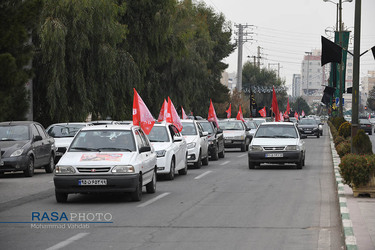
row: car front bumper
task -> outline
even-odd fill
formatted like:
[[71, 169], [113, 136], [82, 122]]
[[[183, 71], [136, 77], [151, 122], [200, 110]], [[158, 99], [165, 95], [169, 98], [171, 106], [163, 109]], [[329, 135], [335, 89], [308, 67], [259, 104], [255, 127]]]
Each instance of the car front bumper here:
[[171, 165], [167, 164], [167, 157], [158, 157], [157, 160], [157, 174], [165, 174], [170, 172], [170, 166]]
[[320, 130], [318, 129], [316, 130], [299, 130], [300, 132], [300, 134], [308, 136], [315, 136], [320, 135]]
[[[303, 155], [303, 151], [263, 151], [253, 152], [249, 151], [248, 154], [248, 160], [254, 163], [299, 163], [302, 159]], [[269, 154], [282, 154], [282, 156], [273, 157]]]
[[[62, 193], [85, 193], [90, 192], [94, 193], [111, 192], [131, 192], [135, 191], [138, 184], [139, 178], [139, 174], [109, 175], [98, 175], [55, 175], [54, 178], [55, 191]], [[85, 179], [107, 179], [107, 185], [85, 185], [83, 186], [79, 185], [79, 181]]]
[[224, 147], [227, 148], [241, 148], [246, 142], [246, 140], [230, 139], [225, 139], [224, 142]]
[[0, 172], [7, 172], [18, 171], [22, 171], [26, 169], [28, 165], [28, 156], [26, 155], [23, 155], [15, 157], [10, 157], [2, 158], [2, 164], [0, 164]]
[[196, 147], [188, 149], [188, 153], [187, 162], [190, 163], [194, 163], [198, 161], [199, 153], [199, 149]]

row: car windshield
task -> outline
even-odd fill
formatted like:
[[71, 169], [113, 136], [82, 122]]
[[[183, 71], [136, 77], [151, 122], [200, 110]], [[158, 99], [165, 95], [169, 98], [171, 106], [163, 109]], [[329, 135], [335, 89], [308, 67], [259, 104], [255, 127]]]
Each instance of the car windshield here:
[[52, 137], [56, 138], [69, 137], [74, 137], [77, 132], [83, 127], [86, 125], [82, 124], [68, 124], [64, 125], [60, 124], [56, 124], [47, 129], [47, 133]]
[[7, 126], [0, 126], [0, 137], [1, 141], [21, 141], [28, 140], [30, 139], [29, 130], [27, 125], [9, 125]]
[[257, 138], [298, 138], [297, 132], [294, 126], [271, 125], [261, 126], [263, 125], [261, 125], [258, 129], [254, 137]]
[[316, 120], [312, 119], [302, 119], [299, 123], [299, 125], [315, 125], [317, 124]]
[[256, 123], [255, 122], [247, 121], [246, 124], [247, 127], [251, 129], [256, 129], [257, 127]]
[[198, 134], [196, 129], [194, 123], [192, 123], [182, 122], [183, 127], [181, 133], [183, 136], [196, 135]]
[[236, 121], [219, 121], [219, 127], [223, 130], [245, 130], [244, 126], [241, 121], [240, 121], [234, 120]]
[[75, 138], [72, 143], [69, 149], [70, 152], [85, 151], [108, 151], [135, 151], [136, 149], [135, 145], [134, 138], [130, 130], [90, 130], [88, 131], [80, 131]]
[[366, 124], [370, 123], [371, 122], [367, 119], [359, 119], [359, 123]]
[[170, 142], [170, 140], [168, 134], [167, 128], [164, 126], [153, 126], [153, 127], [148, 136], [150, 142]]
[[204, 131], [210, 133], [208, 134], [213, 134], [214, 132], [212, 127], [210, 123], [208, 122], [199, 122], [203, 128]]

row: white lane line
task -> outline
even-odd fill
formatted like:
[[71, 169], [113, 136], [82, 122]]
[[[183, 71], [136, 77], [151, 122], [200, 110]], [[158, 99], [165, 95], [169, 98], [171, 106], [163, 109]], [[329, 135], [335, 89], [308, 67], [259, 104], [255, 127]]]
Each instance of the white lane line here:
[[221, 165], [225, 165], [229, 163], [231, 161], [226, 161], [220, 164]]
[[170, 194], [171, 193], [168, 192], [161, 194], [156, 197], [152, 199], [137, 206], [138, 207], [144, 207], [150, 204], [151, 204], [156, 201]]
[[51, 247], [46, 249], [47, 250], [55, 250], [60, 249], [74, 242], [75, 241], [76, 241], [88, 235], [90, 233], [80, 233], [76, 235]]
[[196, 180], [201, 178], [206, 175], [212, 172], [213, 171], [207, 171], [202, 174], [194, 178], [195, 180], [196, 178]]
[[48, 183], [53, 183], [55, 181], [51, 180], [53, 181], [49, 181]]
[[236, 157], [240, 158], [243, 157], [247, 155], [247, 153], [243, 154], [240, 155]]

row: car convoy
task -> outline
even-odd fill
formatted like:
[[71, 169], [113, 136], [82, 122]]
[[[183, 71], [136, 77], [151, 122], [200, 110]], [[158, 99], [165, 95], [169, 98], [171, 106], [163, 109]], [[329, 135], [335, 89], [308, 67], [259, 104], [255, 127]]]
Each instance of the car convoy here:
[[306, 152], [303, 139], [312, 136], [320, 137], [323, 133], [323, 125], [320, 120], [313, 117], [308, 117], [295, 122], [273, 122], [263, 119], [247, 119], [243, 120], [229, 119], [221, 119], [217, 123], [193, 116], [192, 119], [181, 120], [182, 126], [181, 132], [174, 124], [164, 122], [156, 122], [147, 136], [141, 127], [133, 125], [131, 121], [124, 121], [120, 122], [108, 121], [81, 123], [63, 123], [53, 124], [45, 130], [42, 125], [36, 122], [0, 122], [0, 146], [1, 150], [0, 165], [0, 175], [9, 172], [23, 171], [25, 176], [29, 177], [33, 176], [35, 168], [44, 168], [47, 173], [54, 173], [55, 195], [57, 202], [67, 202], [69, 194], [78, 193], [101, 193], [106, 192], [129, 193], [132, 201], [140, 201], [142, 197], [142, 190], [145, 186], [147, 193], [155, 193], [157, 178], [162, 177], [168, 180], [174, 180], [175, 174], [186, 175], [188, 171], [188, 165], [198, 168], [208, 164], [210, 159], [214, 161], [225, 157], [225, 148], [238, 148], [243, 152], [247, 151], [249, 169], [254, 169], [264, 164], [276, 164], [280, 166], [287, 164], [295, 164], [297, 169], [301, 169], [305, 164]]

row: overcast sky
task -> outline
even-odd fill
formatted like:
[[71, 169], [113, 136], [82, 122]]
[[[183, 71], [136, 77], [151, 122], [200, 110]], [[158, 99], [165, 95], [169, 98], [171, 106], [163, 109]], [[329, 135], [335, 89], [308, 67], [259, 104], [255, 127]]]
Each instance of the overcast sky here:
[[[201, 0], [218, 12], [223, 13], [227, 21], [230, 21], [234, 32], [236, 31], [235, 24], [246, 24], [255, 26], [253, 30], [254, 35], [252, 35], [253, 41], [245, 43], [243, 49], [243, 64], [248, 60], [254, 60], [246, 57], [256, 56], [258, 46], [262, 47], [261, 52], [263, 67], [270, 67], [277, 70], [277, 63], [280, 63], [280, 77], [286, 80], [286, 86], [291, 85], [292, 77], [293, 74], [300, 74], [301, 70], [301, 63], [306, 52], [316, 49], [321, 49], [321, 35], [327, 37], [334, 34], [326, 34], [325, 30], [328, 29], [334, 30], [336, 23], [336, 4], [319, 0]], [[362, 0], [361, 39], [361, 53], [375, 45], [375, 0]], [[355, 0], [352, 2], [344, 2], [343, 5], [342, 17], [345, 27], [352, 31], [351, 35], [353, 36], [354, 30], [354, 10]], [[361, 76], [367, 75], [367, 70], [375, 70], [375, 61], [370, 50], [366, 55], [361, 57]], [[237, 49], [228, 57], [224, 61], [229, 64], [228, 73], [237, 71]], [[353, 38], [350, 47], [353, 48]], [[340, 0], [331, 0], [336, 3]], [[233, 34], [233, 42], [236, 36]]]

